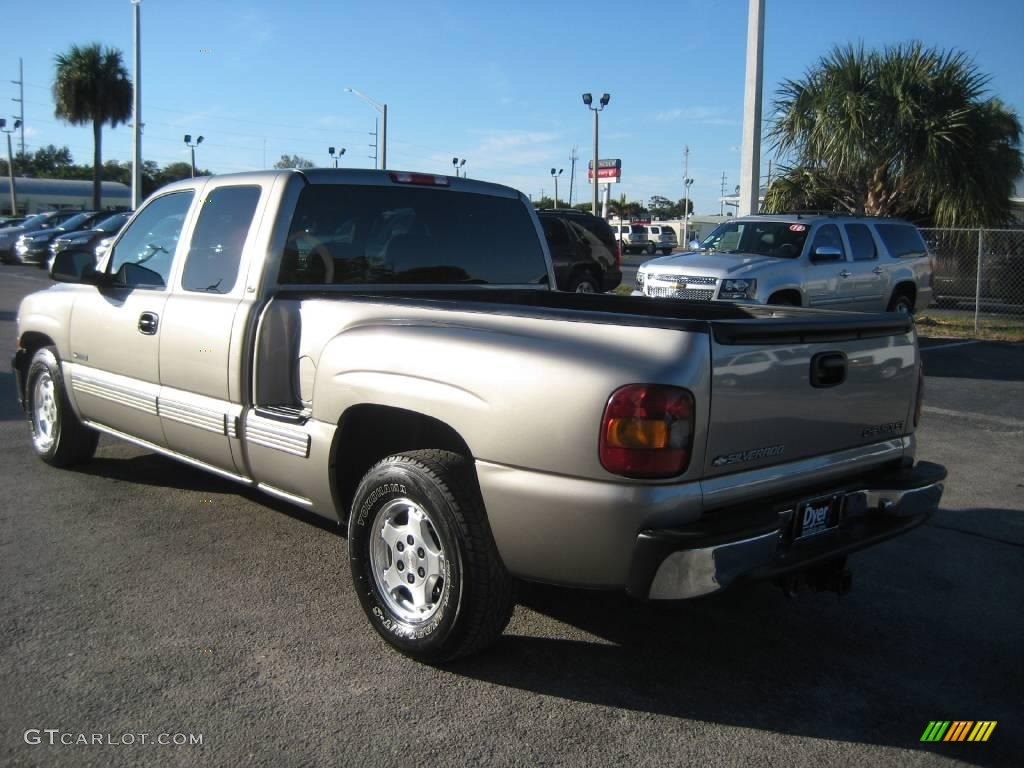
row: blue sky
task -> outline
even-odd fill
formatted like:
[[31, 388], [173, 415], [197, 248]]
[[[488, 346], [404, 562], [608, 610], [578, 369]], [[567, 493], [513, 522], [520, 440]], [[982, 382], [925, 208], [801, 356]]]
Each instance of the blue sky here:
[[[577, 145], [585, 181], [577, 181], [574, 201], [590, 199], [584, 165], [591, 154], [592, 118], [579, 99], [583, 91], [610, 92], [612, 101], [601, 117], [601, 155], [623, 160], [623, 181], [612, 192], [645, 201], [653, 194], [682, 198], [682, 149], [689, 144], [696, 213], [717, 212], [723, 170], [730, 192], [739, 179], [747, 0], [675, 0], [644, 4], [523, 0], [513, 3], [384, 0], [376, 3], [142, 0], [144, 157], [162, 163], [189, 159], [182, 134], [204, 134], [197, 162], [217, 172], [258, 169], [289, 152], [329, 166], [328, 146], [347, 147], [346, 165], [368, 167], [375, 110], [343, 89], [349, 85], [389, 105], [389, 167], [448, 173], [453, 156], [466, 157], [470, 177], [508, 184], [535, 196], [553, 191], [550, 167], [564, 167], [559, 197], [567, 198], [570, 150]], [[992, 79], [991, 90], [1019, 113], [1024, 113], [1024, 84], [1020, 56], [1024, 1], [1002, 0], [968, 3], [945, 0], [767, 0], [765, 44], [766, 118], [770, 111], [770, 96], [781, 79], [798, 77], [834, 44], [861, 41], [872, 47], [918, 38], [928, 44], [965, 50]], [[73, 43], [102, 42], [122, 49], [132, 70], [132, 18], [129, 0], [52, 1], [43, 6], [9, 3], [4, 10], [5, 43], [0, 58], [0, 97], [8, 118], [14, 114], [18, 57], [24, 58], [28, 150], [50, 143], [70, 146], [77, 162], [89, 162], [92, 150], [90, 129], [64, 125], [54, 117], [50, 90], [54, 55]], [[131, 159], [130, 128], [104, 131], [104, 158]]]

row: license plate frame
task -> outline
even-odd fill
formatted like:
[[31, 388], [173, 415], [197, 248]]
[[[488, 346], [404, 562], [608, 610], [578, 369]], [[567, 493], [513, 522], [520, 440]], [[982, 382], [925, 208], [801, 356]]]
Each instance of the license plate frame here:
[[793, 524], [792, 541], [797, 542], [810, 540], [837, 530], [840, 523], [844, 494], [836, 493], [804, 500], [797, 504]]

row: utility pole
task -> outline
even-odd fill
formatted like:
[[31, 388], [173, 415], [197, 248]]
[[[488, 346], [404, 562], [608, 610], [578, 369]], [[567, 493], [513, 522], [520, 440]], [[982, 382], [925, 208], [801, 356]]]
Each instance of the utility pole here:
[[684, 186], [684, 191], [682, 243], [683, 247], [688, 247], [689, 242], [688, 235], [689, 201], [689, 190], [692, 180], [688, 176], [688, 158], [690, 151], [688, 145], [684, 145], [684, 176], [683, 180]]
[[133, 146], [132, 169], [132, 210], [136, 209], [142, 204], [142, 174], [141, 141], [142, 126], [141, 119], [141, 47], [140, 14], [141, 0], [130, 0], [133, 7], [134, 27], [134, 71], [133, 94]]
[[575, 167], [578, 156], [577, 152], [578, 150], [578, 146], [574, 145], [571, 151], [570, 159], [571, 163], [570, 182], [568, 205], [571, 209], [573, 203], [575, 176]]
[[15, 179], [13, 167], [13, 159], [11, 134], [21, 126], [21, 121], [16, 119], [12, 129], [6, 129], [6, 119], [0, 118], [0, 129], [6, 134], [8, 159], [10, 197], [11, 215], [16, 217], [17, 209]]
[[727, 177], [725, 171], [723, 171], [721, 182], [720, 203], [720, 216], [724, 216], [724, 209], [725, 205], [724, 200], [726, 185], [726, 181]]
[[23, 64], [23, 59], [19, 57], [19, 80], [10, 82], [19, 86], [19, 98], [12, 98], [12, 100], [19, 103], [19, 112], [18, 119], [20, 122], [20, 153], [23, 157], [25, 153], [25, 130], [24, 107], [24, 87]]
[[737, 216], [743, 216], [758, 213], [760, 185], [760, 154], [762, 107], [764, 18], [765, 0], [749, 0], [743, 134], [741, 154], [740, 193], [738, 203]]
[[379, 118], [375, 118], [375, 130], [368, 135], [374, 136], [374, 143], [369, 145], [373, 150], [373, 154], [369, 156], [374, 162], [374, 168], [377, 169], [378, 151], [378, 146], [377, 142], [379, 123]]

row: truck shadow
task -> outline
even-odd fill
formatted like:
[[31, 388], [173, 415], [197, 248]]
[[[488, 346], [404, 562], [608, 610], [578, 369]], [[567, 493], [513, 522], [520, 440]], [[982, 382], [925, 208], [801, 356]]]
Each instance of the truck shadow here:
[[97, 457], [86, 463], [76, 466], [72, 470], [78, 473], [136, 484], [206, 493], [235, 495], [318, 528], [333, 533], [345, 533], [338, 524], [306, 510], [263, 493], [251, 487], [236, 483], [155, 453], [147, 453], [139, 456], [120, 458]]
[[24, 419], [25, 415], [20, 406], [16, 395], [15, 378], [13, 371], [0, 371], [0, 407], [0, 420], [5, 421], [12, 421]]
[[[916, 586], [888, 584], [877, 576], [858, 594], [855, 560], [855, 591], [841, 599], [831, 594], [806, 594], [790, 601], [771, 584], [742, 585], [715, 597], [680, 603], [638, 603], [622, 595], [521, 584], [518, 610], [536, 611], [539, 617], [518, 616], [493, 651], [452, 665], [450, 672], [500, 685], [588, 704], [812, 738], [892, 746], [948, 755], [950, 745], [920, 743], [920, 738], [930, 719], [1006, 719], [1003, 743], [957, 752], [957, 758], [980, 765], [1009, 764], [1019, 756], [1021, 741], [1011, 720], [1018, 720], [1021, 663], [1011, 638], [1020, 636], [1021, 622], [989, 607], [970, 608], [949, 599], [946, 581], [929, 586], [919, 574], [910, 575]], [[993, 576], [957, 574], [956, 593], [986, 594]], [[567, 625], [556, 630], [561, 639], [543, 636], [550, 625], [548, 618]], [[917, 567], [882, 561], [885, 568], [902, 572]], [[515, 633], [528, 620], [531, 637]]]

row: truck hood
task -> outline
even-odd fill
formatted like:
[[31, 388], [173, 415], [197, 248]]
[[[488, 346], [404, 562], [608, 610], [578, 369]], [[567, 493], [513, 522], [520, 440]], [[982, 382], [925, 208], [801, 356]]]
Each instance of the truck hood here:
[[784, 263], [790, 263], [796, 260], [753, 254], [729, 254], [705, 253], [691, 251], [647, 261], [641, 268], [646, 272], [660, 272], [713, 277], [744, 277]]

